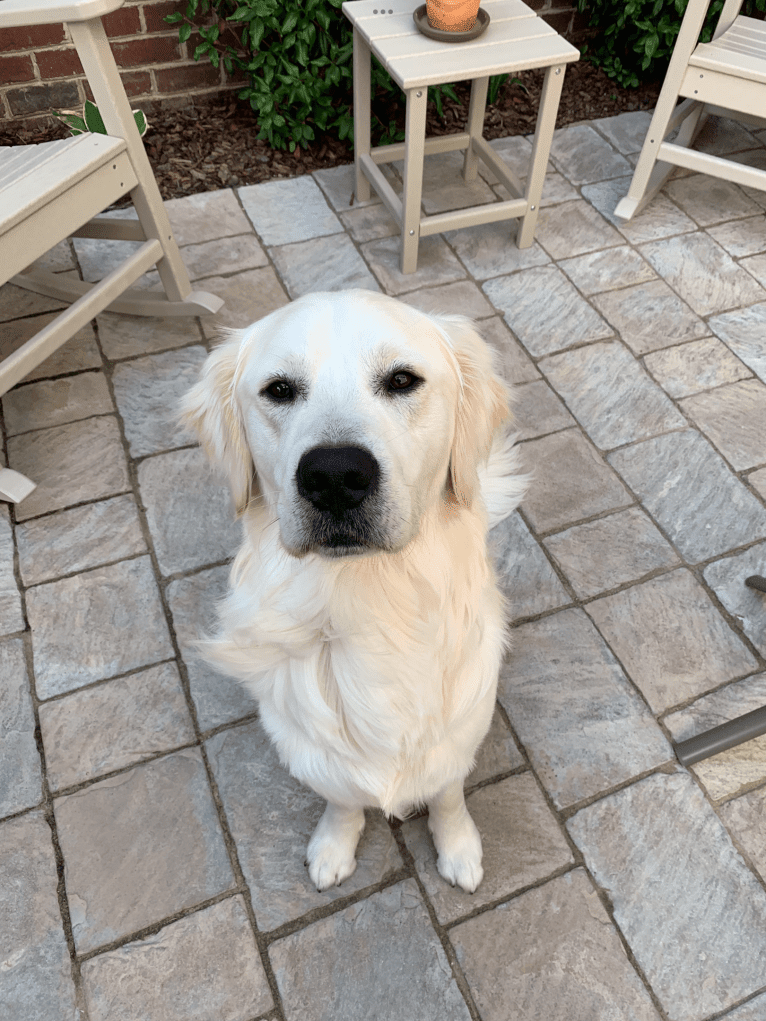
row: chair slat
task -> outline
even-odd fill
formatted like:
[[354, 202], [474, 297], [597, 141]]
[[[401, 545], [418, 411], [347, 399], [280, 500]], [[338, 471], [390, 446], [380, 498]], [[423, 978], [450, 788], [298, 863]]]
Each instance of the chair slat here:
[[[0, 236], [44, 206], [65, 193], [95, 170], [127, 149], [124, 139], [101, 135], [84, 134], [73, 138], [31, 147], [22, 147], [17, 158], [13, 149], [0, 149]], [[93, 214], [88, 211], [82, 219], [86, 220]]]

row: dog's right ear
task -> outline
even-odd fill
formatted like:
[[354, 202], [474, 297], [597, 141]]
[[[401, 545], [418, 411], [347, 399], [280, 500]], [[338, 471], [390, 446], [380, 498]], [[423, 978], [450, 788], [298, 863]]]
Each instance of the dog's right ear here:
[[225, 473], [230, 487], [237, 515], [242, 513], [250, 501], [255, 471], [234, 389], [242, 335], [241, 331], [231, 331], [229, 338], [213, 350], [204, 364], [200, 380], [181, 401], [182, 421], [196, 433], [210, 461]]

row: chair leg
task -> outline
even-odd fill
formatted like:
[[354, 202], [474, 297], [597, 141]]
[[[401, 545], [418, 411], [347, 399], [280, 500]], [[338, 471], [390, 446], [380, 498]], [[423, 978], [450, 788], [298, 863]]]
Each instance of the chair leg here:
[[353, 77], [354, 117], [355, 177], [355, 199], [357, 203], [367, 201], [371, 198], [370, 184], [363, 172], [360, 157], [364, 155], [369, 155], [371, 150], [370, 132], [371, 112], [371, 60], [369, 47], [359, 31], [354, 27], [353, 36]]
[[517, 235], [517, 246], [521, 249], [531, 246], [539, 212], [539, 208], [564, 78], [567, 65], [558, 65], [547, 68], [540, 100], [540, 104], [526, 189], [527, 211], [521, 219]]
[[427, 88], [407, 90], [406, 99], [404, 182], [402, 206], [402, 236], [401, 273], [406, 274], [415, 272], [417, 268], [421, 213], [420, 207], [421, 203], [423, 175], [427, 101]]
[[479, 158], [472, 144], [472, 140], [477, 137], [483, 137], [483, 128], [489, 77], [474, 79], [472, 83], [467, 124], [467, 131], [471, 139], [465, 153], [463, 176], [467, 184], [477, 179]]
[[[671, 172], [663, 167], [655, 173], [655, 165], [659, 149], [669, 129], [690, 57], [697, 42], [708, 7], [706, 3], [688, 3], [651, 123], [645, 139], [627, 196], [616, 207], [615, 216], [623, 221], [629, 220], [649, 199], [647, 192], [650, 182], [655, 195]], [[696, 119], [691, 128], [692, 135], [697, 126]]]
[[[662, 161], [658, 162], [657, 157], [660, 147], [671, 127], [671, 118], [677, 97], [673, 97], [673, 106], [667, 111], [667, 104], [658, 104], [648, 130], [634, 174], [627, 195], [620, 201], [615, 209], [615, 217], [623, 222], [627, 222], [642, 210], [661, 189], [675, 169], [675, 165]], [[675, 144], [687, 147], [691, 144], [704, 123], [704, 103], [694, 103], [682, 123]]]
[[191, 292], [192, 288], [169, 222], [155, 178], [136, 125], [101, 20], [68, 23], [71, 36], [108, 133], [126, 139], [130, 158], [139, 184], [130, 194], [146, 238], [156, 238], [162, 246], [163, 256], [157, 263], [157, 269], [169, 302], [182, 302]]

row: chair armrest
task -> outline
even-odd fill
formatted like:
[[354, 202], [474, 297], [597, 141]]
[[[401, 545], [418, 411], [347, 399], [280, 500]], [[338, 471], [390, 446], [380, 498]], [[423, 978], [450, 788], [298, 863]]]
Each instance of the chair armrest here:
[[0, 0], [0, 29], [38, 25], [85, 21], [104, 16], [121, 7], [126, 0]]

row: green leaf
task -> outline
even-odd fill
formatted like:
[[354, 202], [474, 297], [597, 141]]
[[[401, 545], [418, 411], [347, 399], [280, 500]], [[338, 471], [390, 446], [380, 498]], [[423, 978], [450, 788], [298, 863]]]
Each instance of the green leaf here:
[[140, 135], [143, 137], [146, 133], [148, 127], [148, 123], [143, 111], [137, 110], [133, 112], [134, 119]]
[[295, 10], [289, 13], [284, 22], [281, 29], [283, 36], [291, 32], [295, 27], [298, 21], [298, 14]]
[[192, 30], [192, 26], [188, 23], [184, 23], [179, 30], [179, 41], [184, 44], [189, 38], [191, 34]]
[[96, 105], [87, 99], [84, 105], [84, 120], [88, 130], [93, 133], [97, 133], [106, 135], [107, 132], [100, 113]]

